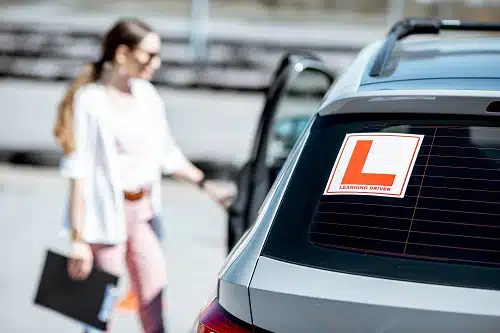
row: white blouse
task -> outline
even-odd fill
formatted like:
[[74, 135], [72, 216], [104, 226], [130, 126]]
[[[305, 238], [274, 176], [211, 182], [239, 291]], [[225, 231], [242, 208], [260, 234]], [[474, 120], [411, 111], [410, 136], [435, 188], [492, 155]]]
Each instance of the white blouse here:
[[[152, 192], [153, 208], [157, 216], [161, 213], [161, 173], [172, 173], [187, 166], [188, 161], [178, 147], [170, 133], [166, 118], [164, 103], [157, 91], [151, 83], [145, 80], [133, 79], [130, 84], [137, 107], [129, 117], [118, 118], [102, 83], [87, 84], [77, 91], [74, 101], [74, 121], [75, 151], [70, 155], [62, 158], [60, 168], [63, 177], [75, 179], [85, 178], [83, 191], [84, 211], [82, 238], [88, 243], [116, 244], [126, 241], [123, 189], [132, 190], [144, 183], [152, 183]], [[121, 155], [118, 141], [127, 149], [133, 151], [133, 158]], [[66, 229], [71, 228], [69, 203], [65, 221]], [[140, 136], [141, 140], [135, 141]]]
[[154, 114], [144, 109], [144, 104], [134, 103], [136, 101], [130, 101], [130, 107], [119, 109], [115, 109], [112, 113], [112, 133], [115, 138], [115, 146], [118, 154], [119, 173], [118, 177], [120, 182], [119, 186], [124, 190], [134, 192], [144, 187], [149, 187], [155, 181], [158, 170], [158, 166], [155, 153], [150, 147], [155, 147], [155, 142], [156, 138], [150, 134], [151, 129], [157, 127], [156, 123], [158, 122]]

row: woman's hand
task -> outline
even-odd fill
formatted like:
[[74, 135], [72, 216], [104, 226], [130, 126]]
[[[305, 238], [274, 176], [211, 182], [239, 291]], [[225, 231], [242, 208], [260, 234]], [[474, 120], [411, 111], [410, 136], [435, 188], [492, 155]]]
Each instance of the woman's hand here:
[[215, 182], [211, 181], [205, 181], [203, 187], [204, 190], [215, 200], [227, 210], [230, 206], [235, 195], [234, 190], [226, 186], [219, 185]]
[[90, 245], [82, 241], [74, 241], [72, 244], [72, 253], [70, 258], [68, 262], [68, 273], [70, 278], [76, 280], [83, 280], [87, 279], [89, 275], [92, 270], [93, 264], [93, 256], [92, 251]]

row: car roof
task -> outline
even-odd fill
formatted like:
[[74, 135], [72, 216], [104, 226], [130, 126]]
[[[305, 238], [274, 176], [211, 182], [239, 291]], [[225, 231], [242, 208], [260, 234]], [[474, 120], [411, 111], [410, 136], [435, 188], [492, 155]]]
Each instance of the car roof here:
[[399, 81], [433, 79], [485, 79], [500, 78], [500, 37], [469, 37], [467, 38], [442, 38], [422, 41], [406, 40], [398, 42], [385, 67], [377, 77], [370, 76], [370, 70], [376, 54], [372, 58], [368, 63], [361, 79], [360, 86]]
[[[469, 31], [479, 31], [491, 33], [500, 32], [500, 23], [431, 19], [405, 19], [395, 23], [389, 31], [385, 39], [376, 41], [364, 47], [346, 70], [329, 89], [320, 108], [332, 103], [347, 95], [385, 90], [399, 91], [426, 90], [496, 91], [500, 85], [500, 68], [497, 64], [500, 53], [500, 37], [492, 35], [474, 35]], [[441, 30], [452, 30], [452, 38], [441, 35]], [[454, 33], [462, 34], [466, 31], [467, 37], [458, 37]], [[428, 35], [434, 35], [431, 39]]]

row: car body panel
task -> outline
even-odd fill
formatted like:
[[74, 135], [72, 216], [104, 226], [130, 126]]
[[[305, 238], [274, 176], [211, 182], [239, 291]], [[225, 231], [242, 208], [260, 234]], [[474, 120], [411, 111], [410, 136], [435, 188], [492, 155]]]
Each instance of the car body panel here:
[[295, 265], [265, 257], [260, 257], [250, 287], [250, 295], [254, 325], [276, 333], [285, 332], [350, 333], [359, 332], [410, 333], [433, 332], [431, 333], [497, 333], [500, 326], [500, 291], [462, 288], [382, 279], [334, 272]]

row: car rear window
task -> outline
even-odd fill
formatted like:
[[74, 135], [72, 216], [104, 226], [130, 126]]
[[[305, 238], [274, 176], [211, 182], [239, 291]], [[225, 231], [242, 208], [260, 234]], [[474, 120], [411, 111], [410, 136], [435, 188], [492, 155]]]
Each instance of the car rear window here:
[[[326, 116], [317, 119], [293, 174], [263, 250], [264, 255], [295, 263], [319, 268], [378, 277], [483, 288], [500, 289], [500, 129], [497, 121], [476, 118], [460, 119], [455, 116], [419, 118], [406, 116], [399, 120], [378, 120], [352, 122], [333, 116]], [[358, 156], [357, 166], [354, 162], [354, 155]]]

